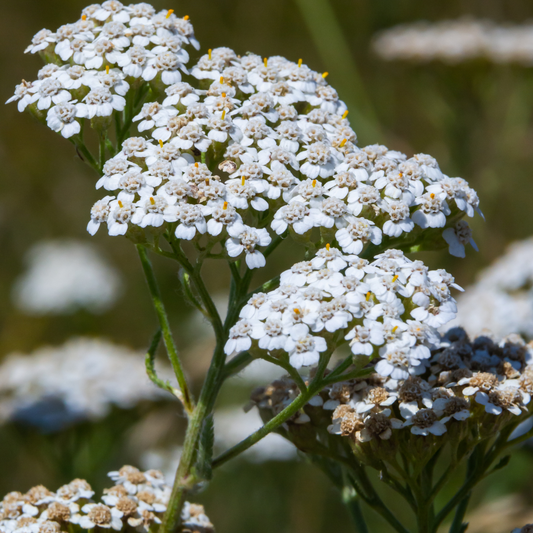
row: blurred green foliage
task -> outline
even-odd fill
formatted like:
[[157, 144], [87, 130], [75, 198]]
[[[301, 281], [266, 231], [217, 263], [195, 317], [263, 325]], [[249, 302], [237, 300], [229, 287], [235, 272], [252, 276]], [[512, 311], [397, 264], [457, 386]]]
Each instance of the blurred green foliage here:
[[[533, 3], [528, 0], [450, 0], [441, 3], [412, 0], [199, 0], [154, 1], [155, 8], [174, 8], [177, 14], [190, 16], [203, 49], [229, 45], [241, 54], [250, 51], [266, 56], [283, 55], [294, 61], [301, 57], [313, 69], [329, 72], [329, 80], [347, 103], [361, 144], [380, 142], [409, 154], [423, 152], [436, 156], [445, 174], [464, 177], [478, 191], [487, 221], [476, 218], [472, 228], [481, 253], [459, 260], [442, 253], [424, 256], [429, 265], [447, 268], [464, 286], [473, 280], [476, 272], [500, 254], [509, 242], [532, 235], [531, 183], [533, 164], [533, 69], [477, 61], [450, 67], [437, 63], [420, 66], [381, 62], [370, 50], [371, 37], [382, 28], [422, 19], [439, 20], [467, 15], [499, 22], [521, 23], [533, 17]], [[112, 311], [97, 316], [82, 312], [60, 317], [29, 317], [14, 309], [9, 288], [23, 267], [24, 252], [35, 242], [48, 238], [91, 239], [85, 231], [90, 206], [100, 195], [94, 188], [95, 176], [80, 161], [71, 145], [11, 106], [0, 106], [0, 358], [13, 351], [28, 352], [43, 344], [60, 344], [73, 335], [99, 335], [136, 348], [147, 346], [156, 323], [133, 246], [127, 241], [100, 233], [92, 240], [123, 275], [126, 292]], [[303, 463], [272, 463], [252, 465], [242, 461], [224, 468], [201, 498], [219, 532], [278, 532], [307, 533], [353, 530], [336, 493], [321, 473]], [[22, 55], [33, 34], [43, 27], [54, 30], [60, 25], [77, 19], [85, 2], [78, 0], [21, 0], [3, 3], [0, 30], [1, 97], [6, 101], [21, 78], [34, 79], [40, 64], [39, 57]], [[53, 489], [62, 476], [46, 467], [44, 438], [16, 426], [0, 427], [0, 492], [28, 489], [30, 483], [43, 482]], [[179, 292], [176, 269], [155, 257], [154, 261], [181, 350], [191, 347], [198, 333], [188, 328], [190, 311]], [[514, 453], [510, 468], [500, 472], [478, 491], [477, 504], [513, 490], [531, 496], [533, 456], [526, 450]], [[74, 457], [64, 451], [62, 470], [73, 475], [90, 475], [92, 482], [101, 483], [105, 468], [135, 459], [127, 440], [137, 431], [126, 432], [111, 456], [113, 463], [87, 469], [86, 446]], [[86, 429], [91, 435], [80, 440], [115, 431], [124, 423], [114, 416], [131, 417], [131, 425], [141, 415], [116, 413], [108, 421]], [[224, 291], [229, 277], [213, 269], [209, 280], [214, 291]], [[290, 264], [299, 250], [282, 250], [275, 269]], [[47, 439], [55, 454], [69, 446]], [[180, 420], [174, 407], [165, 419], [171, 425]], [[371, 531], [389, 531], [377, 520], [371, 524]], [[186, 365], [198, 366], [198, 361], [185, 361]]]

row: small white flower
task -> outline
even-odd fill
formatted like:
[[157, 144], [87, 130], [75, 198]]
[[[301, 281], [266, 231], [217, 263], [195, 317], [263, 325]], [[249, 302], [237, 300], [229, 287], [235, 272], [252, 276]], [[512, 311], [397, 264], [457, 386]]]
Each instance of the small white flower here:
[[271, 238], [266, 229], [256, 229], [245, 225], [242, 229], [240, 227], [228, 229], [228, 233], [230, 237], [225, 244], [229, 257], [238, 257], [244, 250], [246, 257], [246, 263], [249, 268], [260, 268], [265, 266], [266, 262], [265, 258], [259, 250], [256, 250], [256, 246], [266, 246], [271, 243]]
[[294, 368], [298, 369], [304, 366], [311, 366], [319, 362], [320, 357], [320, 353], [327, 350], [327, 343], [322, 337], [309, 335], [308, 328], [305, 324], [300, 324], [295, 326], [291, 329], [290, 336], [285, 345], [285, 351], [289, 354], [291, 364]]
[[78, 110], [74, 103], [67, 103], [59, 104], [50, 109], [47, 115], [47, 124], [49, 128], [61, 134], [65, 138], [69, 138], [79, 133], [81, 129], [80, 123], [76, 119]]

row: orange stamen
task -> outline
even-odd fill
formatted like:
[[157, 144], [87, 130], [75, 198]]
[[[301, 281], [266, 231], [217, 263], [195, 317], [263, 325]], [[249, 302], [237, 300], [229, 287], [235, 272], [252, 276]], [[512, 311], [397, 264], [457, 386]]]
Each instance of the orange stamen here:
[[245, 176], [242, 176], [242, 180], [241, 183], [243, 187], [245, 184]]
[[268, 58], [265, 57], [264, 60], [264, 64], [265, 68], [268, 67]]
[[81, 15], [83, 16], [81, 17], [83, 21], [87, 20], [87, 15], [83, 14], [85, 15]]
[[301, 67], [303, 62], [304, 61], [300, 58], [298, 61], [298, 67]]
[[109, 65], [106, 65], [106, 74], [110, 74], [109, 73], [110, 68]]
[[187, 15], [186, 14], [183, 18], [183, 20], [188, 20], [191, 18]]
[[371, 297], [372, 294], [370, 290], [368, 293], [367, 291], [366, 297], [366, 301], [369, 301]]
[[208, 59], [211, 60], [212, 58], [212, 49], [208, 49]]
[[174, 9], [169, 9], [171, 10], [168, 10], [166, 17], [167, 19], [170, 18], [170, 17], [174, 11]]
[[340, 146], [340, 148], [344, 147], [347, 142], [347, 140], [345, 137], [341, 142], [339, 146]]
[[347, 110], [343, 113], [342, 118], [345, 119], [348, 115], [349, 111]]
[[160, 138], [159, 142], [160, 148], [163, 148], [163, 142]]
[[228, 206], [228, 202], [226, 200], [223, 205], [223, 210], [227, 210]]
[[328, 73], [327, 71], [323, 73], [322, 76], [324, 79], [329, 75], [329, 71]]
[[153, 197], [150, 197], [150, 201], [151, 205], [155, 205], [156, 202], [155, 201]]
[[195, 162], [194, 165], [197, 169], [199, 165], [198, 166], [198, 162]]
[[317, 181], [315, 178], [312, 182], [312, 187], [315, 188], [316, 186]]
[[125, 207], [124, 206], [121, 200], [119, 200], [118, 203], [119, 207], [121, 208]]
[[330, 244], [328, 242], [326, 245], [326, 248], [329, 252], [330, 248]]

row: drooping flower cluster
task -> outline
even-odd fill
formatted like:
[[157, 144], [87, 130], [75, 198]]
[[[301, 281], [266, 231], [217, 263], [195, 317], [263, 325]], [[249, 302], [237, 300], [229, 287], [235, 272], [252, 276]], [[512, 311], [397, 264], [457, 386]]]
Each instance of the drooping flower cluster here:
[[481, 334], [485, 330], [490, 330], [494, 335], [503, 336], [513, 333], [518, 333], [529, 339], [533, 339], [533, 239], [528, 239], [513, 243], [506, 252], [491, 265], [478, 274], [476, 282], [467, 288], [466, 292], [458, 298], [458, 313], [453, 325], [461, 326], [471, 335]]
[[396, 26], [379, 33], [374, 40], [373, 49], [382, 58], [388, 60], [400, 60], [421, 63], [437, 61], [453, 64], [480, 59], [502, 64], [512, 63], [527, 66], [533, 65], [533, 25], [529, 24], [500, 26], [488, 20], [476, 20], [465, 18], [456, 20], [445, 20], [433, 23], [419, 21], [415, 23]]
[[224, 350], [231, 355], [247, 350], [260, 357], [264, 353], [276, 357], [289, 356], [290, 364], [295, 368], [316, 365], [320, 358], [320, 354], [341, 344], [343, 338], [348, 341], [354, 356], [380, 357], [376, 369], [382, 374], [397, 380], [424, 373], [429, 364], [430, 350], [438, 340], [436, 329], [444, 325], [455, 316], [456, 307], [450, 288], [458, 288], [452, 276], [442, 270], [430, 271], [421, 261], [411, 261], [398, 250], [389, 250], [377, 256], [372, 263], [353, 255], [344, 255], [337, 249], [329, 246], [318, 251], [313, 260], [299, 263], [281, 274], [279, 288], [266, 294], [258, 293], [251, 297], [240, 313], [241, 318], [231, 330]]
[[[487, 337], [480, 337], [470, 340], [465, 331], [454, 327], [442, 338], [432, 350], [423, 373], [402, 378], [392, 376], [380, 370], [379, 361], [374, 366], [375, 373], [365, 378], [340, 382], [328, 387], [310, 401], [303, 411], [294, 416], [290, 423], [318, 425], [328, 423], [328, 433], [349, 438], [356, 446], [357, 453], [378, 455], [379, 445], [383, 441], [383, 451], [401, 440], [432, 436], [440, 437], [447, 433], [457, 435], [476, 423], [480, 436], [493, 435], [506, 424], [517, 422], [530, 416], [528, 410], [533, 389], [533, 348], [516, 335], [498, 341]], [[288, 377], [275, 381], [270, 387], [255, 390], [252, 399], [267, 420], [281, 411], [299, 393], [296, 384]], [[371, 451], [363, 445], [371, 440], [374, 444]]]
[[[59, 533], [63, 531], [90, 530], [96, 528], [111, 529], [118, 531], [136, 528], [142, 531], [150, 531], [151, 526], [159, 524], [168, 504], [171, 488], [167, 486], [161, 472], [154, 470], [143, 472], [132, 466], [124, 466], [120, 470], [109, 473], [109, 477], [115, 482], [114, 486], [104, 490], [100, 503], [94, 499], [94, 492], [88, 482], [82, 479], [76, 479], [53, 492], [41, 485], [31, 488], [27, 493], [11, 492], [0, 502], [0, 531], [6, 533], [10, 532]], [[182, 533], [200, 532], [205, 533], [213, 533], [214, 529], [206, 515], [202, 506], [186, 502], [182, 514]]]
[[[55, 431], [82, 420], [96, 420], [106, 416], [114, 406], [129, 410], [142, 401], [159, 401], [168, 396], [148, 380], [143, 362], [144, 354], [102, 340], [85, 338], [73, 338], [60, 347], [44, 347], [29, 355], [11, 354], [0, 364], [0, 422], [15, 419], [38, 427], [48, 432]], [[171, 378], [167, 370], [160, 373], [166, 379]]]
[[148, 82], [154, 88], [168, 86], [180, 81], [189, 57], [185, 47], [191, 44], [198, 49], [193, 29], [188, 17], [180, 18], [173, 14], [173, 10], [164, 10], [158, 13], [150, 4], [142, 3], [125, 6], [118, 0], [109, 0], [100, 5], [94, 4], [84, 9], [79, 20], [74, 23], [61, 26], [55, 33], [45, 28], [36, 34], [25, 52], [34, 54], [39, 53], [47, 63], [39, 72], [37, 80], [32, 82], [23, 81], [16, 89], [15, 95], [7, 101], [18, 101], [18, 111], [24, 111], [27, 107], [38, 116], [45, 119], [50, 128], [68, 138], [81, 132], [82, 118], [106, 117], [123, 110], [126, 104], [125, 94]]

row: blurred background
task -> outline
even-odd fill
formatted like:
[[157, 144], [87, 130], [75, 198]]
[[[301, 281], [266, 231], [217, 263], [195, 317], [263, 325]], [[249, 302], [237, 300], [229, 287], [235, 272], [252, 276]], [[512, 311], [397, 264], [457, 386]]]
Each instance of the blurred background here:
[[[460, 304], [461, 322], [474, 334], [487, 325], [502, 335], [517, 331], [533, 339], [533, 243], [514, 244], [508, 257], [501, 259], [509, 245], [533, 236], [533, 119], [533, 3], [528, 0], [450, 0], [441, 3], [416, 0], [185, 0], [166, 2], [155, 0], [156, 9], [174, 8], [179, 16], [190, 15], [203, 50], [227, 45], [242, 54], [250, 50], [263, 56], [280, 55], [303, 61], [316, 71], [329, 71], [329, 80], [347, 104], [361, 146], [378, 142], [409, 154], [425, 152], [435, 156], [446, 175], [464, 177], [478, 192], [486, 221], [475, 217], [472, 230], [480, 251], [458, 260], [443, 252], [422, 257], [431, 267], [446, 268], [471, 295]], [[183, 421], [179, 407], [144, 378], [143, 357], [156, 323], [132, 243], [100, 232], [92, 239], [85, 231], [90, 207], [97, 198], [92, 171], [81, 163], [69, 143], [10, 106], [0, 106], [0, 472], [0, 495], [41, 483], [53, 489], [75, 477], [86, 477], [97, 489], [105, 486], [105, 473], [129, 462], [145, 468], [156, 467], [170, 473], [178, 458]], [[315, 533], [353, 530], [347, 514], [326, 477], [302, 460], [279, 436], [274, 436], [256, 451], [217, 472], [214, 482], [197, 496], [220, 533], [268, 532]], [[83, 0], [19, 0], [3, 4], [0, 25], [1, 98], [6, 101], [21, 78], [34, 79], [41, 65], [38, 57], [22, 54], [34, 34], [43, 27], [53, 29], [79, 18]], [[476, 493], [469, 532], [500, 533], [533, 521], [533, 453], [527, 446], [514, 452], [510, 467], [489, 479]], [[206, 325], [182, 299], [174, 266], [154, 259], [180, 350], [192, 380], [198, 382], [208, 365], [212, 340]], [[241, 412], [252, 388], [276, 376], [272, 370], [257, 366], [225, 386], [215, 420], [220, 449], [232, 445], [260, 425], [256, 414]], [[218, 272], [209, 281], [223, 306], [228, 279]], [[390, 531], [369, 512], [371, 531]], [[403, 511], [389, 494], [384, 495], [402, 519]], [[291, 261], [287, 254], [278, 256], [277, 269]], [[501, 48], [489, 50], [496, 31]]]

